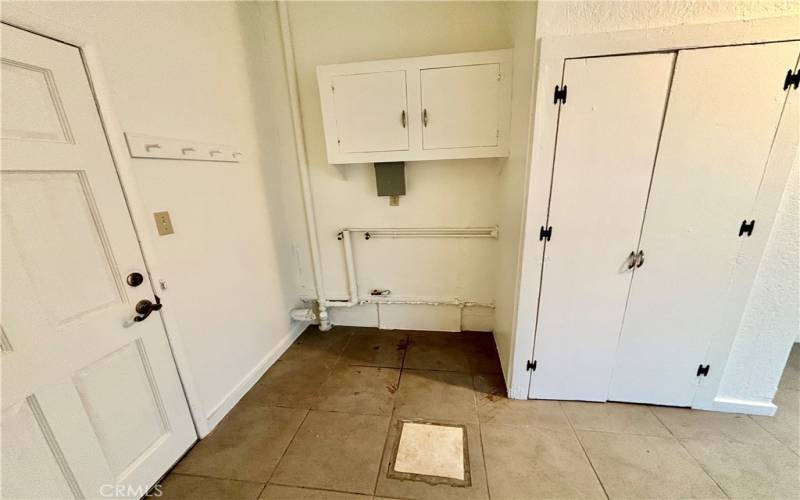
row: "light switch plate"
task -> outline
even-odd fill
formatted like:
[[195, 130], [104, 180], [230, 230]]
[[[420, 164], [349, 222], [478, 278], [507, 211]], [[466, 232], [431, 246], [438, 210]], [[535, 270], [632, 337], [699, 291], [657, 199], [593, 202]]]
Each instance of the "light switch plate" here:
[[169, 212], [167, 211], [163, 211], [154, 213], [158, 234], [162, 236], [165, 235], [173, 234], [174, 231]]

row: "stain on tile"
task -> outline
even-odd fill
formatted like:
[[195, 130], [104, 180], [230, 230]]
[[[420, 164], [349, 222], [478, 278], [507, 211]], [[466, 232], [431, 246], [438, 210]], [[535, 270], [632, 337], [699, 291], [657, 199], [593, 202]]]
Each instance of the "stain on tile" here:
[[322, 386], [313, 407], [316, 409], [366, 414], [391, 415], [393, 407], [394, 395], [400, 376], [400, 369], [354, 366], [345, 366], [337, 367]]
[[473, 376], [478, 416], [481, 423], [491, 423], [522, 426], [526, 426], [570, 432], [571, 426], [559, 402], [542, 400], [514, 400], [506, 398], [506, 391], [504, 382], [501, 374], [477, 374]]
[[675, 438], [588, 431], [578, 431], [578, 435], [595, 470], [610, 498], [725, 498], [725, 495]]
[[390, 417], [318, 411], [311, 410], [275, 471], [270, 482], [276, 484], [324, 489], [372, 495]]
[[242, 405], [251, 403], [305, 409], [311, 408], [315, 401], [319, 389], [327, 379], [332, 370], [324, 365], [318, 366], [306, 361], [289, 361], [279, 360], [271, 366], [265, 374], [242, 399]]
[[616, 403], [568, 402], [563, 402], [562, 407], [575, 428], [579, 430], [587, 430], [657, 436], [667, 437], [671, 435], [669, 431], [652, 412], [648, 406], [632, 404]]
[[662, 423], [679, 439], [720, 439], [750, 443], [758, 443], [770, 439], [770, 435], [746, 415], [677, 408], [653, 407], [652, 410]]
[[307, 488], [292, 487], [276, 485], [268, 485], [259, 497], [259, 500], [368, 500], [371, 496]]
[[286, 449], [306, 414], [306, 410], [252, 405], [237, 405], [209, 435], [194, 446], [175, 468], [176, 472], [222, 478], [266, 482]]
[[383, 331], [372, 328], [358, 328], [353, 330], [353, 333], [341, 356], [342, 361], [350, 365], [396, 368], [401, 368], [409, 336], [405, 333], [393, 331]]
[[692, 456], [698, 460], [708, 474], [717, 482], [727, 495], [733, 498], [797, 498], [800, 494], [800, 457], [775, 441], [766, 441], [759, 444], [748, 444], [717, 440], [682, 440], [683, 444]]
[[409, 334], [408, 347], [403, 367], [407, 369], [452, 371], [470, 373], [469, 348], [468, 341], [461, 333], [449, 333], [431, 334], [431, 332], [413, 332]]
[[410, 370], [402, 370], [399, 389], [395, 395], [395, 415], [403, 417], [462, 422], [473, 422], [477, 420], [477, 416], [471, 376], [467, 373], [440, 371]]
[[158, 498], [165, 500], [223, 499], [230, 500], [256, 500], [264, 487], [263, 483], [193, 476], [173, 473], [168, 475], [150, 496], [155, 498], [158, 491], [162, 494]]
[[505, 499], [532, 498], [605, 498], [604, 492], [574, 433], [570, 430], [565, 432], [548, 429], [494, 424], [483, 424], [482, 428], [484, 451], [489, 482], [489, 488], [492, 498]]

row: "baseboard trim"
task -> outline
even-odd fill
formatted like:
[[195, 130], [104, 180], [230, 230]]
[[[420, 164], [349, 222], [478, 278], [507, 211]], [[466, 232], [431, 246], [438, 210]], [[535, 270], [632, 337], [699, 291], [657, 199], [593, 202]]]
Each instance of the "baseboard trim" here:
[[770, 402], [737, 399], [735, 398], [718, 398], [714, 399], [712, 406], [710, 410], [715, 411], [756, 415], [770, 416], [774, 415], [777, 410], [777, 406]]
[[206, 417], [207, 426], [207, 430], [205, 434], [199, 436], [201, 439], [211, 432], [222, 419], [239, 401], [274, 363], [283, 354], [311, 323], [304, 321], [296, 321], [284, 339], [263, 357], [253, 369], [248, 372], [238, 384], [222, 398], [222, 399], [209, 413]]

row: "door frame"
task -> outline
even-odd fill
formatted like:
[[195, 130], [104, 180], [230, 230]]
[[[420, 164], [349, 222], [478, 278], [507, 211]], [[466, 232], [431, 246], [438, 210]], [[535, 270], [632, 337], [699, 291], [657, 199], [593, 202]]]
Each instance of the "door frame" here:
[[[144, 228], [152, 222], [139, 194], [131, 160], [120, 123], [112, 103], [112, 93], [103, 73], [103, 65], [99, 49], [100, 41], [82, 28], [36, 14], [15, 3], [3, 4], [1, 21], [6, 24], [77, 48], [80, 54], [113, 164], [121, 186], [126, 205], [144, 262], [150, 285], [155, 292], [160, 291], [154, 277], [167, 275], [164, 264], [159, 262], [152, 237]], [[191, 371], [183, 341], [175, 317], [167, 307], [160, 311], [160, 317], [177, 370], [184, 394], [188, 403], [194, 426], [199, 438], [205, 437], [211, 430]]]
[[[518, 263], [518, 278], [512, 331], [513, 335], [507, 382], [509, 397], [527, 400], [532, 374], [525, 365], [532, 360], [544, 245], [538, 240], [539, 226], [543, 225], [546, 219], [557, 129], [558, 106], [552, 105], [554, 85], [560, 84], [565, 59], [675, 51], [687, 49], [800, 40], [800, 15], [731, 22], [685, 25], [648, 29], [540, 38], [532, 88], [535, 98], [530, 118], [530, 132], [526, 162], [529, 166], [526, 173], [522, 235]], [[700, 382], [691, 408], [721, 411], [742, 411], [755, 414], [772, 415], [776, 409], [775, 404], [752, 401], [727, 401], [715, 399], [725, 369], [715, 369]], [[721, 334], [713, 336], [706, 361], [713, 366], [725, 368], [749, 293], [750, 288], [741, 286], [732, 290], [726, 322]], [[750, 259], [735, 272], [742, 276], [755, 276], [760, 260]], [[758, 250], [760, 255], [767, 240]]]

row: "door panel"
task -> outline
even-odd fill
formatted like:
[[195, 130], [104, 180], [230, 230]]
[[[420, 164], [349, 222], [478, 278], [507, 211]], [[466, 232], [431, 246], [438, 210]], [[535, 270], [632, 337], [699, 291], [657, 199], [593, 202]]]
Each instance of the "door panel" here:
[[[625, 317], [609, 399], [623, 401], [682, 406], [690, 406], [698, 384], [697, 365], [704, 364], [709, 341], [721, 326], [737, 255], [747, 238], [738, 236], [741, 221], [751, 219], [754, 201], [760, 186], [787, 95], [782, 86], [787, 69], [794, 66], [800, 51], [800, 43], [792, 42], [683, 51], [679, 54], [640, 245], [646, 260], [633, 279], [628, 309]], [[756, 221], [756, 231], [770, 231]]]
[[3, 142], [0, 172], [2, 268], [2, 427], [4, 471], [0, 494], [4, 498], [100, 497], [119, 484], [125, 496], [140, 497], [184, 453], [196, 437], [162, 324], [157, 313], [144, 322], [132, 322], [136, 302], [155, 297], [148, 282], [136, 288], [125, 285], [124, 277], [134, 270], [145, 274], [146, 270], [78, 49], [2, 24], [2, 74]]
[[345, 75], [333, 78], [336, 121], [340, 152], [358, 152], [401, 151], [408, 150], [408, 134], [406, 92], [406, 71], [385, 72]]
[[483, 64], [478, 65], [425, 69], [420, 72], [423, 115], [423, 149], [431, 149], [496, 146], [498, 144], [500, 101], [500, 64]]
[[567, 104], [561, 104], [548, 224], [552, 226], [552, 239], [546, 243], [542, 275], [542, 285], [534, 351], [537, 367], [532, 376], [530, 396], [534, 398], [570, 399], [605, 401], [631, 277], [629, 255], [637, 245], [669, 87], [674, 53], [568, 60], [565, 65], [564, 80], [569, 90]]

